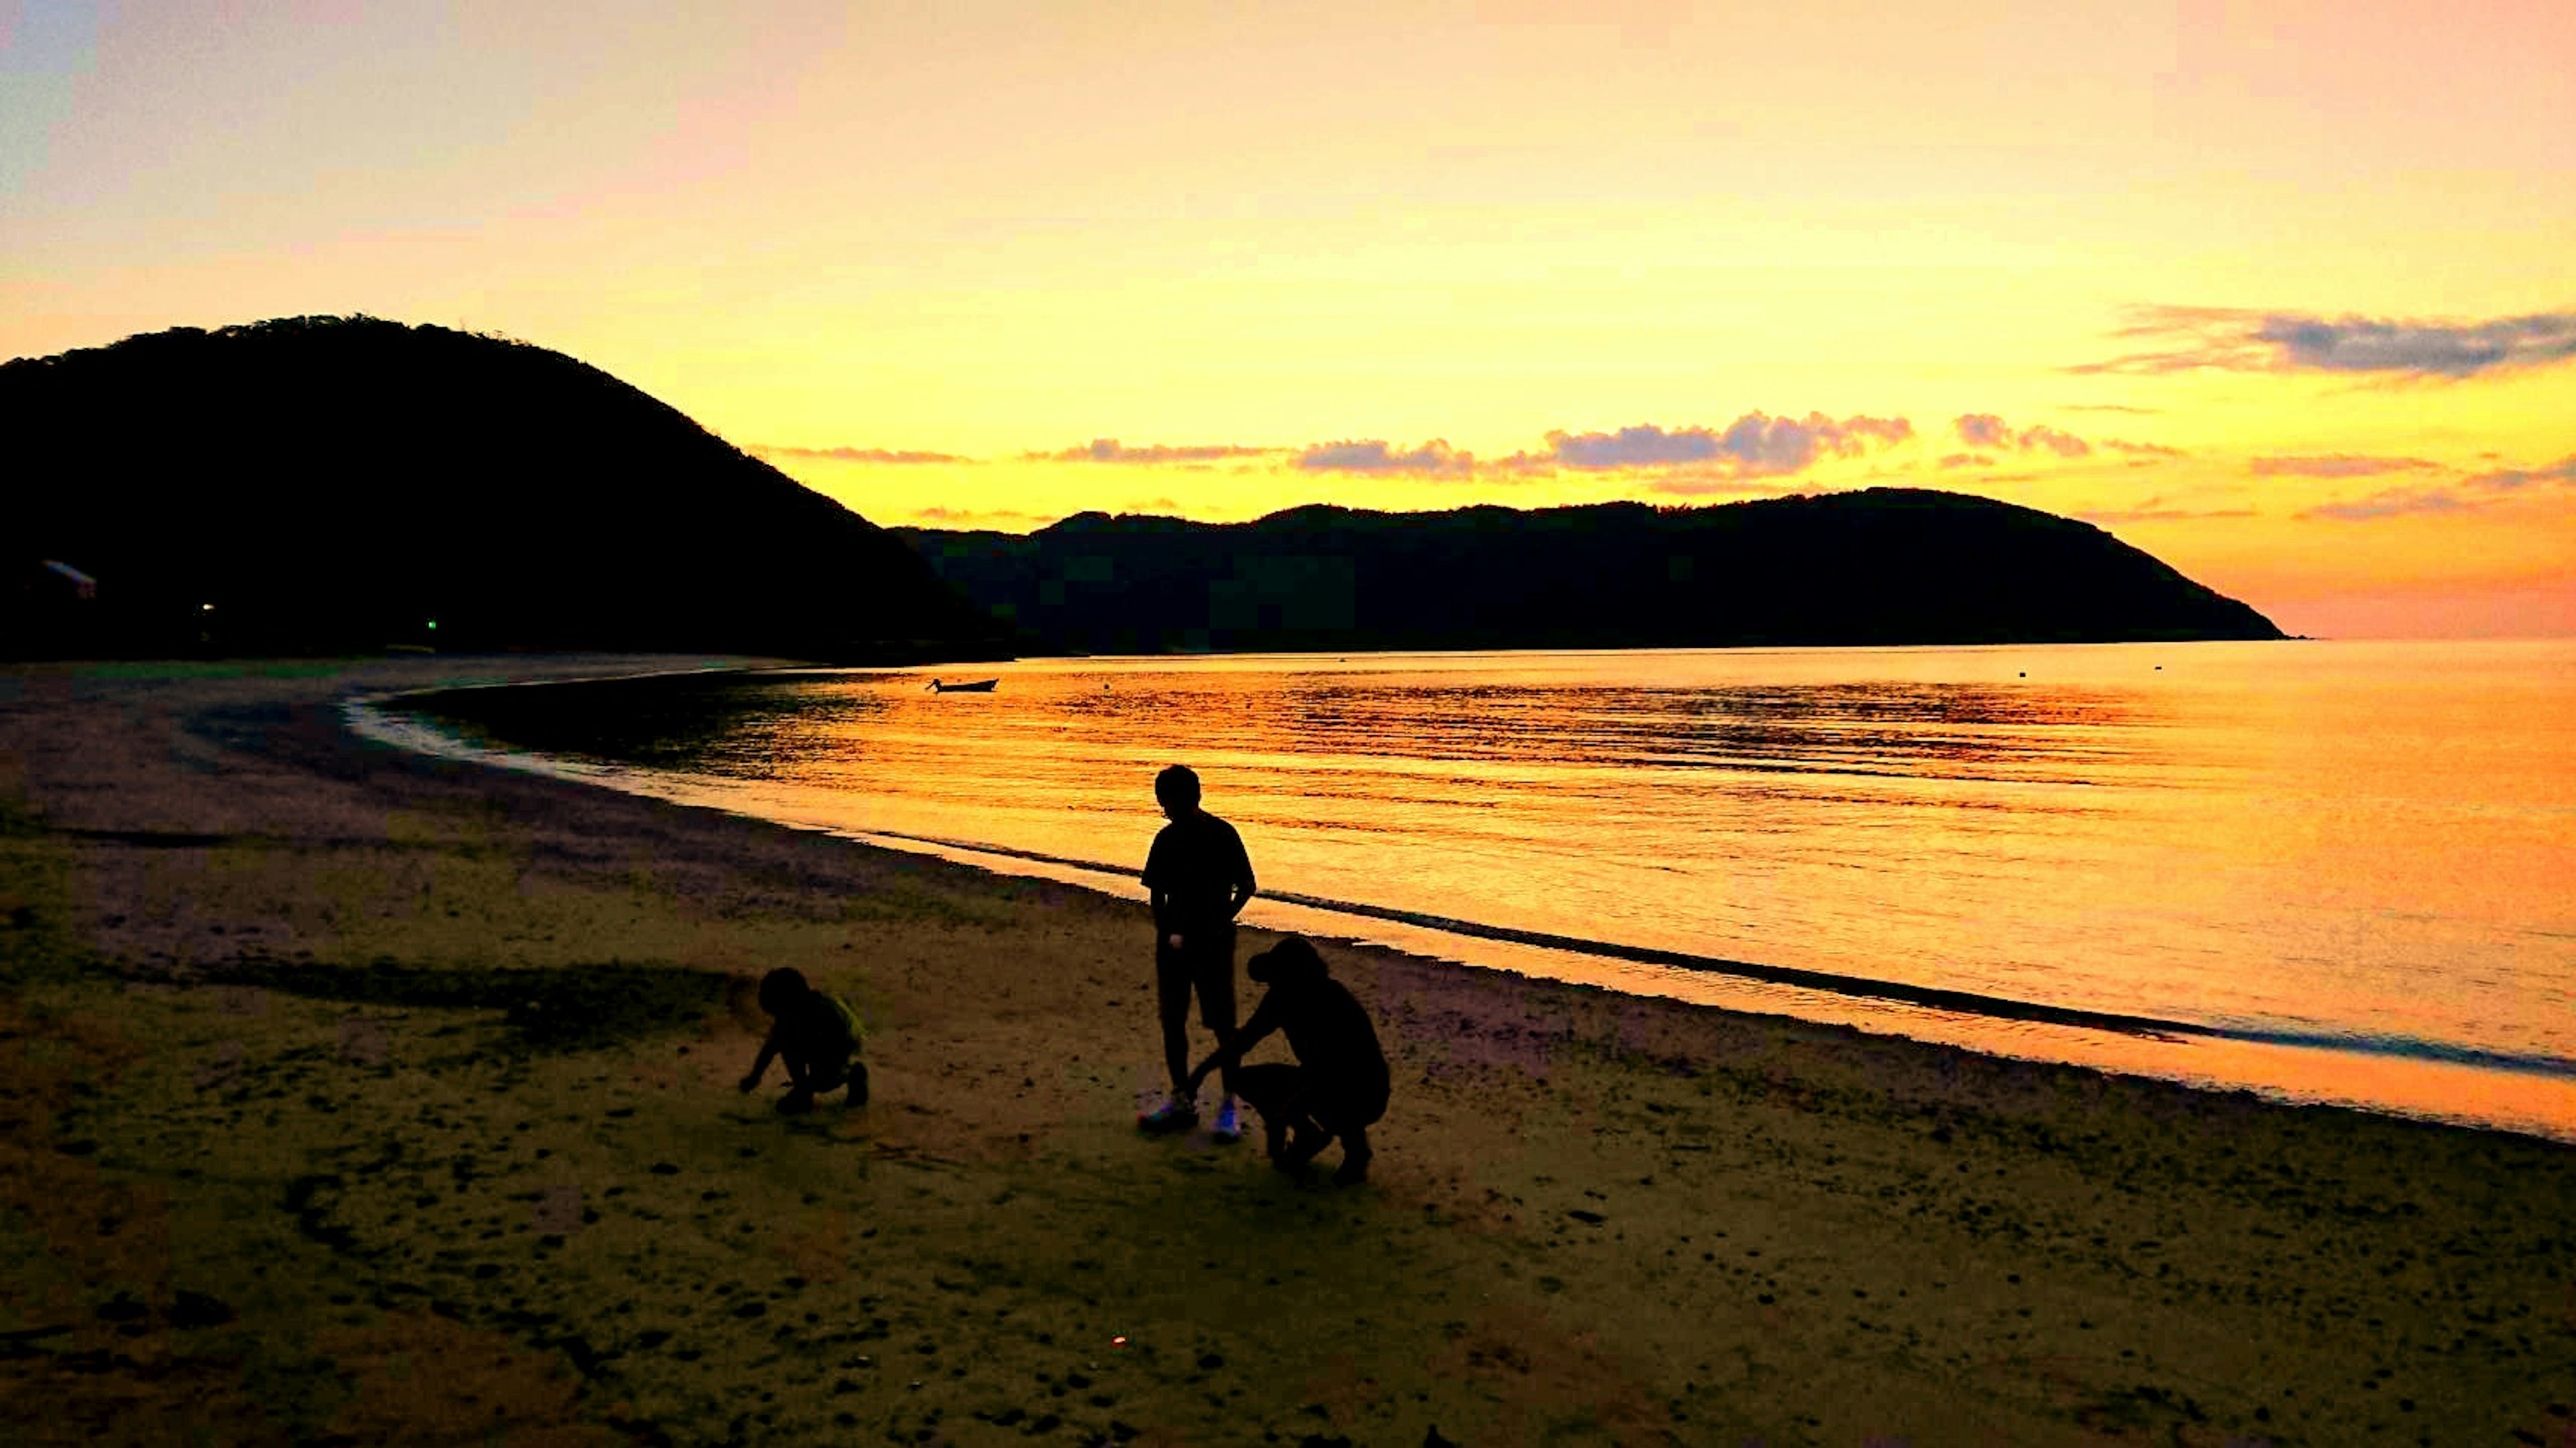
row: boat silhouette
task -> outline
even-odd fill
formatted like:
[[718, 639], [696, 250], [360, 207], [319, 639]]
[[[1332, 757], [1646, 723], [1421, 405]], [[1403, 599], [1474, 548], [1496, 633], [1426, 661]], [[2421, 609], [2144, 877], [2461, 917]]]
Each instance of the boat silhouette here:
[[994, 691], [999, 678], [989, 678], [976, 681], [957, 683], [947, 683], [934, 677], [927, 686], [927, 691], [940, 693], [953, 692], [971, 692], [988, 693]]

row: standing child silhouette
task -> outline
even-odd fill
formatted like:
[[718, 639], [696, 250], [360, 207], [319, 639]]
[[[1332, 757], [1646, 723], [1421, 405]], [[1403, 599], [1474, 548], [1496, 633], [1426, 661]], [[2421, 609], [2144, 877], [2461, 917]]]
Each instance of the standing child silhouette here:
[[[1187, 1027], [1191, 995], [1196, 992], [1202, 1024], [1222, 1042], [1235, 1030], [1235, 917], [1256, 892], [1256, 880], [1240, 837], [1231, 825], [1202, 809], [1199, 777], [1186, 766], [1172, 765], [1156, 776], [1155, 793], [1168, 822], [1154, 839], [1142, 879], [1150, 894], [1156, 931], [1156, 975], [1160, 1021], [1171, 1090], [1160, 1108], [1139, 1116], [1139, 1127], [1157, 1132], [1185, 1129], [1198, 1120]], [[1229, 1142], [1239, 1137], [1238, 1107], [1230, 1068], [1221, 1074], [1223, 1094], [1211, 1130], [1216, 1139]]]

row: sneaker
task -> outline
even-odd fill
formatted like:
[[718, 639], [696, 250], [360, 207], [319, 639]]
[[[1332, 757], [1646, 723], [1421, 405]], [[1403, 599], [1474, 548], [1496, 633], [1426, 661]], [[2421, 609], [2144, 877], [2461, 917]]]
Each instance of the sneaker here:
[[1230, 1143], [1240, 1139], [1242, 1131], [1238, 1116], [1238, 1108], [1236, 1100], [1229, 1096], [1221, 1102], [1211, 1126], [1211, 1134], [1214, 1140], [1221, 1143]]
[[1196, 1123], [1198, 1116], [1194, 1103], [1172, 1098], [1151, 1113], [1140, 1113], [1137, 1122], [1139, 1129], [1151, 1133], [1167, 1133], [1186, 1129]]

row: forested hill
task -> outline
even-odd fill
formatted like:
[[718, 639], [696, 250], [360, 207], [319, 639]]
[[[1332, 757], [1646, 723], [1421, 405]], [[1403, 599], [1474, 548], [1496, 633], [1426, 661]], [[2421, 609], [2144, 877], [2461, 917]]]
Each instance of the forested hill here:
[[1311, 505], [1235, 526], [1089, 512], [1028, 535], [901, 528], [936, 572], [1022, 632], [1025, 648], [1103, 652], [1905, 644], [2282, 638], [2270, 620], [2088, 524], [2000, 502], [1927, 490], [1876, 490], [1679, 509], [1624, 503], [1530, 511], [1483, 507], [1427, 514], [1389, 514]]
[[1002, 636], [897, 538], [719, 439], [670, 407], [586, 364], [536, 346], [451, 330], [363, 318], [295, 318], [211, 331], [181, 329], [133, 337], [110, 346], [0, 364], [0, 426], [6, 437], [8, 589], [0, 589], [0, 651], [20, 653], [269, 652], [432, 644], [442, 649], [524, 647], [739, 651], [862, 661], [993, 653]]

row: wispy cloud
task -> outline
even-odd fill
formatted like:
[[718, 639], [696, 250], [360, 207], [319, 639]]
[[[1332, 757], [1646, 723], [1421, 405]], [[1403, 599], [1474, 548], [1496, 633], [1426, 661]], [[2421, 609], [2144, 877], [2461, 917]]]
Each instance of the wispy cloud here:
[[2001, 416], [1994, 414], [1965, 414], [1954, 419], [1954, 429], [1961, 440], [1974, 448], [2015, 448], [2022, 451], [2046, 450], [2068, 458], [2090, 455], [2092, 447], [2086, 440], [2072, 433], [2045, 425], [2036, 425], [2016, 431]]
[[746, 446], [745, 451], [764, 458], [795, 458], [893, 465], [972, 463], [973, 459], [939, 452], [847, 447], [813, 448], [753, 443]]
[[2248, 466], [2255, 476], [2290, 476], [2324, 478], [2371, 476], [2435, 468], [2437, 464], [2427, 459], [2330, 454], [2255, 457]]
[[2449, 486], [2388, 489], [2360, 499], [2323, 504], [2304, 510], [2298, 517], [2350, 521], [2367, 521], [2400, 516], [2467, 511], [2497, 504], [2506, 495], [2527, 493], [2532, 490], [2576, 487], [2576, 454], [2536, 469], [2506, 468], [2465, 476]]
[[919, 525], [928, 527], [963, 528], [1037, 522], [1038, 515], [1015, 509], [992, 509], [952, 508], [934, 505], [913, 510], [910, 516]]
[[2300, 519], [2319, 518], [2341, 521], [2365, 521], [2402, 516], [2463, 511], [2476, 506], [2447, 490], [2432, 488], [2388, 490], [2362, 499], [2318, 505], [2298, 513]]
[[2023, 430], [2017, 443], [2022, 449], [2044, 448], [2062, 457], [2077, 457], [2089, 455], [2093, 449], [2085, 439], [2068, 432], [2045, 425], [2035, 425]]
[[2011, 445], [2012, 432], [2001, 416], [1993, 414], [1967, 414], [1954, 419], [1954, 430], [1963, 441], [1975, 447], [2002, 447]]
[[1713, 470], [1727, 478], [1780, 476], [1805, 470], [1825, 456], [1846, 457], [1909, 440], [1914, 434], [1909, 420], [1858, 415], [1838, 420], [1817, 412], [1800, 419], [1752, 411], [1721, 429], [1694, 427], [1670, 430], [1654, 425], [1627, 426], [1614, 433], [1551, 431], [1547, 460], [1567, 469], [1590, 471], [1654, 467], [1694, 466]]
[[2172, 446], [2117, 439], [2103, 439], [2099, 445], [2111, 450], [2139, 457], [2162, 457], [2171, 458], [2187, 456], [2187, 451]]
[[1770, 493], [1781, 491], [1783, 486], [1767, 476], [1719, 471], [1698, 470], [1669, 473], [1649, 481], [1646, 486], [1650, 492], [1681, 497], [1703, 497], [1713, 495]]
[[1952, 470], [1960, 468], [1990, 466], [1995, 461], [1991, 455], [1979, 453], [1958, 453], [1946, 455], [1939, 460], [1938, 467], [1944, 470]]
[[1152, 465], [1199, 463], [1235, 458], [1258, 457], [1281, 449], [1231, 444], [1128, 446], [1113, 438], [1100, 438], [1080, 446], [1053, 452], [1035, 452], [1022, 455], [1029, 461], [1089, 462]]
[[2252, 509], [2194, 509], [2171, 505], [2163, 497], [2151, 497], [2129, 509], [2081, 511], [2070, 514], [2075, 518], [2101, 526], [2138, 523], [2243, 518], [2255, 515]]
[[2151, 344], [2148, 350], [2067, 369], [2072, 372], [2147, 375], [2196, 370], [2315, 372], [2457, 379], [2488, 373], [2552, 365], [2576, 359], [2576, 311], [2474, 320], [2394, 319], [2205, 307], [2151, 306], [2131, 310], [2132, 321], [2112, 335]]
[[2489, 491], [2518, 491], [2536, 486], [2567, 485], [2576, 484], [2576, 454], [2544, 467], [2530, 470], [2502, 469], [2463, 478], [2463, 486]]
[[1476, 469], [1473, 454], [1453, 449], [1445, 440], [1435, 439], [1409, 451], [1396, 449], [1384, 440], [1340, 440], [1312, 445], [1301, 451], [1294, 465], [1301, 470], [1312, 471], [1431, 476], [1467, 476]]

